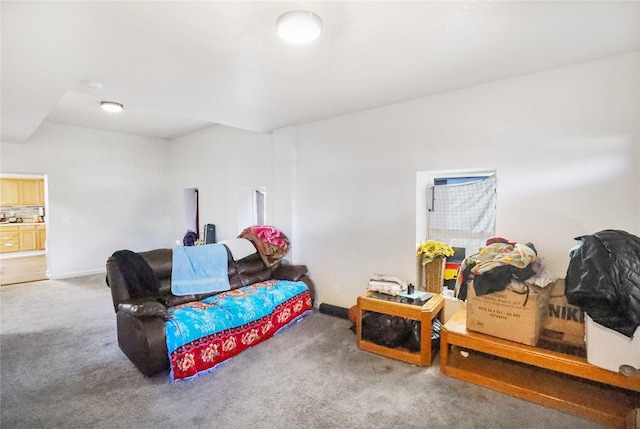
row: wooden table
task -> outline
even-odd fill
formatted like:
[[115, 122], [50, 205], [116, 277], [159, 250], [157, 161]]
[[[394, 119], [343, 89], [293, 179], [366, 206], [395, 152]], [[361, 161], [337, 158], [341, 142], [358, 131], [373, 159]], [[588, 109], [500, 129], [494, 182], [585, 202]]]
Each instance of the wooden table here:
[[591, 365], [583, 358], [517, 343], [491, 336], [466, 330], [466, 310], [460, 310], [444, 326], [441, 333], [440, 367], [444, 374], [483, 386], [611, 426], [625, 428], [625, 417], [633, 410], [640, 407], [640, 376], [628, 377]]
[[[444, 300], [438, 293], [423, 304], [417, 304], [394, 302], [376, 298], [376, 292], [368, 292], [357, 299], [358, 307], [356, 321], [358, 348], [375, 353], [421, 366], [430, 366], [433, 358], [431, 343], [432, 320], [437, 317], [442, 321], [444, 304]], [[420, 352], [413, 352], [401, 347], [390, 348], [362, 339], [362, 317], [368, 311], [402, 317], [421, 321], [421, 331]]]

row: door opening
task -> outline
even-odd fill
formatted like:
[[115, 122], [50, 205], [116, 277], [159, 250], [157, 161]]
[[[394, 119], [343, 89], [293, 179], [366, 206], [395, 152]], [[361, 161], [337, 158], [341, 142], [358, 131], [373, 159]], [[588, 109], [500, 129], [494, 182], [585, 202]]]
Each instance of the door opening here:
[[5, 285], [43, 280], [47, 280], [49, 276], [47, 253], [48, 219], [48, 205], [47, 178], [45, 174], [17, 174], [1, 172], [0, 177], [1, 198], [0, 205], [0, 234], [2, 238], [0, 245], [0, 284]]
[[184, 224], [184, 233], [191, 231], [195, 232], [199, 236], [200, 232], [199, 221], [199, 193], [198, 188], [187, 188], [183, 190], [183, 202]]

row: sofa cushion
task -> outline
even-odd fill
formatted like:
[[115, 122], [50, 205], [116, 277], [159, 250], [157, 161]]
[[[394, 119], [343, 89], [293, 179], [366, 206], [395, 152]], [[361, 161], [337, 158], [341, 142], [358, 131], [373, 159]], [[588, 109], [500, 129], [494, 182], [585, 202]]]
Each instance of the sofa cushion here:
[[229, 269], [228, 271], [230, 284], [232, 290], [255, 283], [267, 280], [271, 278], [272, 268], [266, 267], [261, 257], [256, 253], [235, 262], [231, 258], [229, 261]]
[[169, 279], [171, 278], [172, 268], [172, 249], [157, 249], [138, 253], [148, 264], [150, 266], [158, 280]]
[[282, 264], [277, 267], [273, 272], [271, 278], [278, 280], [287, 280], [296, 281], [300, 280], [303, 276], [307, 274], [308, 270], [306, 265], [292, 265]]

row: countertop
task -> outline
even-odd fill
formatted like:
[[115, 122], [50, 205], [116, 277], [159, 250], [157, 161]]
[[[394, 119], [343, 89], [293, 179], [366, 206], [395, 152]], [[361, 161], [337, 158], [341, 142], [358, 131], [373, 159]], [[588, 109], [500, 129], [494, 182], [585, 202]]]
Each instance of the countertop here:
[[47, 223], [43, 222], [12, 222], [14, 223], [6, 222], [0, 222], [0, 227], [5, 226], [31, 226], [44, 225]]

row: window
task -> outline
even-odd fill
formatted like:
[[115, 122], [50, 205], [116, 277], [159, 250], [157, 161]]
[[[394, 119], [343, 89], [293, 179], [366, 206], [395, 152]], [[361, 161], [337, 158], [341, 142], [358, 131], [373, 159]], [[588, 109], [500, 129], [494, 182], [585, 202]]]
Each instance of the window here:
[[481, 170], [479, 171], [448, 171], [422, 172], [418, 173], [417, 189], [416, 234], [417, 243], [426, 239], [443, 241], [455, 247], [464, 248], [466, 256], [475, 253], [489, 237], [495, 235], [496, 211], [496, 191], [497, 179], [495, 170]]

